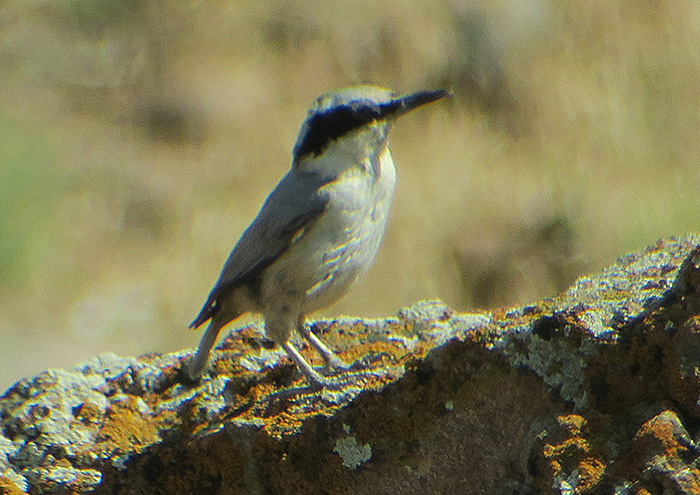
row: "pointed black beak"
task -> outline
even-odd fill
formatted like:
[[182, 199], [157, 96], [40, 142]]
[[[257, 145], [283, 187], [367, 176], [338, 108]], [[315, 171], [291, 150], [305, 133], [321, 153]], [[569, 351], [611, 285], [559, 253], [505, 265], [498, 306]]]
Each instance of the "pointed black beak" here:
[[443, 89], [432, 91], [423, 91], [404, 96], [397, 98], [386, 104], [381, 105], [381, 109], [382, 117], [389, 119], [395, 119], [419, 107], [436, 101], [453, 94], [449, 91]]

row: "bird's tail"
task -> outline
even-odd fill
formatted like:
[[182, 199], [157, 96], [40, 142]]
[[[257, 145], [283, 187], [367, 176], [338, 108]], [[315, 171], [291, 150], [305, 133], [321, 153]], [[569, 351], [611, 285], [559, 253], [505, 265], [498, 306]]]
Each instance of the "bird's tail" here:
[[198, 380], [206, 368], [208, 363], [210, 352], [215, 343], [220, 330], [225, 326], [226, 322], [222, 322], [214, 316], [211, 320], [201, 340], [195, 356], [186, 363], [186, 372], [190, 379], [194, 381]]

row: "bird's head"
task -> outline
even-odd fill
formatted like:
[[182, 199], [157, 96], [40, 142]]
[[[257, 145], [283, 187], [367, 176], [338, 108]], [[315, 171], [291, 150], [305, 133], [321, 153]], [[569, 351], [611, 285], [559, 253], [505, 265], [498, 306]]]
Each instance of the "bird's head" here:
[[397, 96], [389, 90], [378, 86], [362, 85], [347, 88], [322, 95], [313, 102], [302, 126], [294, 150], [294, 163], [309, 158], [316, 158], [330, 152], [345, 152], [352, 155], [360, 155], [380, 152], [385, 148], [388, 131], [393, 120], [420, 106], [436, 101], [450, 94], [447, 90], [424, 91], [402, 96]]

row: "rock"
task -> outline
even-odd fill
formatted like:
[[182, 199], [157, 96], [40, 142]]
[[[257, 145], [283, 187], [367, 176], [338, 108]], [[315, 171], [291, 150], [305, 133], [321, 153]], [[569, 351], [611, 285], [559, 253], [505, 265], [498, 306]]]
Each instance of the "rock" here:
[[312, 323], [313, 329], [353, 367], [349, 372], [334, 375], [335, 386], [321, 391], [310, 390], [286, 355], [268, 344], [255, 324], [234, 330], [215, 351], [210, 373], [197, 385], [188, 384], [179, 370], [188, 352], [130, 358], [102, 355], [72, 370], [51, 370], [15, 384], [0, 400], [0, 493], [33, 493], [190, 494], [326, 493], [653, 494], [700, 493], [700, 235], [662, 241], [638, 254], [626, 256], [599, 274], [580, 278], [565, 294], [521, 308], [504, 308], [492, 312], [458, 313], [438, 301], [422, 302], [400, 311], [396, 318], [367, 320], [346, 318]]

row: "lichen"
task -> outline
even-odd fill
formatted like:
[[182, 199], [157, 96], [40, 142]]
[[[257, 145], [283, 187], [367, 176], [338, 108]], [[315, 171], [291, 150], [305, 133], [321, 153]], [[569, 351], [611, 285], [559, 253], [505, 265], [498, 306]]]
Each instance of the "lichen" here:
[[558, 388], [562, 398], [574, 402], [577, 410], [586, 406], [587, 400], [583, 386], [585, 382], [584, 370], [586, 363], [576, 350], [571, 348], [566, 342], [556, 341], [547, 341], [531, 334], [528, 339], [517, 340], [520, 345], [513, 345], [506, 350], [506, 354], [514, 365], [528, 368], [544, 380], [546, 384], [553, 388]]
[[372, 456], [372, 450], [371, 445], [368, 444], [360, 445], [354, 436], [350, 436], [341, 438], [336, 441], [333, 451], [339, 455], [342, 461], [343, 466], [349, 469], [354, 470], [370, 460]]

